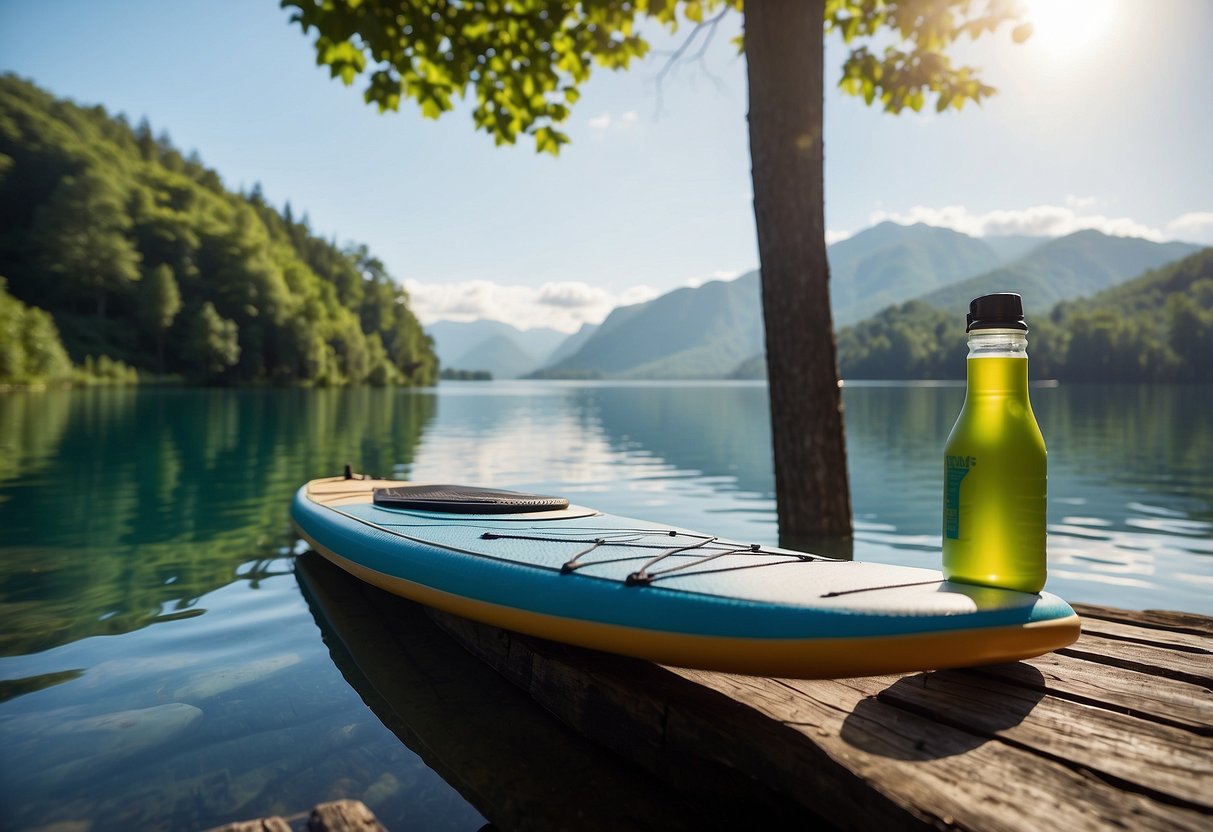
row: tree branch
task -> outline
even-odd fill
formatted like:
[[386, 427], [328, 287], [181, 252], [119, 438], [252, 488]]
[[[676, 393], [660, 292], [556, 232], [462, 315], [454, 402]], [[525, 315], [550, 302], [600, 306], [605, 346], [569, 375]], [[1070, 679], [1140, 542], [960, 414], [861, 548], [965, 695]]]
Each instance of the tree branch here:
[[[665, 55], [667, 59], [655, 78], [657, 93], [656, 111], [655, 115], [659, 117], [662, 110], [664, 81], [684, 59], [698, 64], [706, 77], [714, 83], [718, 90], [722, 90], [726, 87], [721, 80], [707, 68], [705, 59], [707, 51], [713, 40], [720, 22], [730, 10], [727, 6], [712, 17], [697, 23], [678, 47], [672, 51], [654, 51], [654, 54]], [[686, 58], [687, 52], [699, 37], [702, 32], [703, 37], [698, 49], [689, 59]]]

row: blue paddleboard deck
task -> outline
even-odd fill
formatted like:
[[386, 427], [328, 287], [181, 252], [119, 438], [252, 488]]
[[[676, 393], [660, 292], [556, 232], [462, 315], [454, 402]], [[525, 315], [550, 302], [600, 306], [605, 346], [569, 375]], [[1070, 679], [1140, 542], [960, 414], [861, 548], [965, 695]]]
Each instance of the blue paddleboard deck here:
[[1064, 601], [1050, 593], [1032, 594], [948, 582], [935, 570], [828, 559], [812, 554], [725, 540], [700, 532], [568, 506], [537, 511], [476, 513], [425, 510], [403, 500], [375, 502], [375, 491], [403, 486], [397, 481], [333, 478], [312, 481], [297, 491], [290, 513], [297, 530], [319, 553], [356, 576], [396, 594], [457, 615], [541, 637], [675, 665], [770, 676], [813, 678], [854, 676], [994, 663], [1034, 657], [1074, 642], [1079, 632], [1079, 619]]

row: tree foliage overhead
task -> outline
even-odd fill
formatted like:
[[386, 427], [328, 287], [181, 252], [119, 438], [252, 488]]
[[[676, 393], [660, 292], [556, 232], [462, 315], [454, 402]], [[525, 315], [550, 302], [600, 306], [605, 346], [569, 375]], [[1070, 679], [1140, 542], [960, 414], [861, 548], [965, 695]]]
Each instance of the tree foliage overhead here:
[[[898, 113], [908, 107], [916, 112], [924, 107], [930, 94], [935, 96], [935, 110], [941, 112], [950, 107], [960, 110], [968, 100], [979, 101], [997, 91], [981, 81], [974, 67], [954, 66], [945, 50], [962, 37], [975, 39], [1000, 27], [1003, 23], [1014, 20], [1022, 13], [1017, 0], [959, 0], [826, 0], [826, 31], [840, 34], [851, 50], [843, 65], [839, 87], [848, 94], [862, 96], [868, 105], [878, 101], [888, 113]], [[893, 31], [901, 41], [887, 45], [878, 53], [869, 48], [869, 44]], [[1016, 43], [1025, 41], [1033, 33], [1030, 22], [1016, 25], [1011, 34]]]
[[234, 194], [193, 154], [183, 157], [165, 133], [157, 137], [145, 120], [133, 129], [123, 117], [57, 99], [28, 82], [9, 75], [0, 77], [0, 270], [14, 299], [50, 313], [71, 358], [80, 365], [87, 355], [212, 383], [433, 384], [438, 364], [430, 340], [410, 310], [406, 294], [364, 246], [343, 249], [317, 236], [285, 206], [281, 212], [268, 204], [256, 186], [249, 195]]
[[[453, 109], [457, 98], [471, 99], [474, 125], [492, 136], [497, 144], [514, 144], [522, 135], [532, 138], [537, 151], [555, 154], [570, 139], [561, 129], [595, 65], [612, 70], [625, 69], [651, 51], [645, 27], [676, 33], [680, 26], [715, 27], [724, 13], [743, 10], [744, 0], [446, 0], [414, 0], [406, 4], [381, 0], [280, 0], [305, 32], [316, 31], [316, 61], [349, 86], [364, 78], [363, 98], [383, 111], [398, 110], [403, 99], [412, 99], [428, 119]], [[826, 0], [823, 31], [838, 34], [850, 47], [838, 87], [896, 114], [907, 107], [919, 111], [932, 96], [938, 111], [978, 101], [994, 92], [972, 67], [953, 65], [945, 49], [962, 37], [976, 38], [1020, 14], [1016, 0]], [[1032, 28], [1026, 22], [1013, 30], [1017, 42], [1029, 37]]]

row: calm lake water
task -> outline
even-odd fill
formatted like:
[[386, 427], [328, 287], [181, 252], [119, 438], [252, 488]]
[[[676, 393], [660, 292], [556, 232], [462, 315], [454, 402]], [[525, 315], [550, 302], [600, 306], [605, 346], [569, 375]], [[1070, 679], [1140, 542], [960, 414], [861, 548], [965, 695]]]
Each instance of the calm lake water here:
[[[612, 760], [586, 752], [578, 776], [565, 804], [554, 804], [541, 760], [522, 774], [517, 762], [545, 747], [575, 748], [557, 725], [527, 730], [555, 732], [524, 748], [500, 725], [549, 725], [482, 672], [442, 638], [433, 641], [430, 665], [460, 669], [461, 688], [438, 697], [490, 696], [474, 709], [481, 722], [443, 720], [426, 669], [397, 666], [419, 698], [385, 707], [335, 644], [331, 624], [300, 589], [286, 510], [294, 490], [307, 479], [337, 473], [347, 460], [369, 473], [415, 480], [495, 484], [562, 493], [581, 504], [766, 544], [776, 543], [765, 387], [757, 384], [496, 383], [447, 383], [436, 390], [250, 391], [125, 389], [0, 394], [0, 770], [0, 826], [17, 828], [88, 819], [94, 829], [197, 828], [274, 813], [291, 814], [338, 796], [364, 799], [390, 828], [478, 829], [490, 821], [509, 829], [512, 815], [484, 796], [505, 776], [520, 805], [548, 805], [550, 824], [586, 826], [586, 820], [559, 813], [595, 805], [595, 782], [620, 782]], [[1049, 447], [1049, 589], [1073, 601], [1213, 613], [1213, 387], [1063, 386], [1032, 389], [1033, 406]], [[855, 384], [844, 388], [858, 559], [936, 567], [940, 542], [941, 448], [963, 400], [962, 387]]]

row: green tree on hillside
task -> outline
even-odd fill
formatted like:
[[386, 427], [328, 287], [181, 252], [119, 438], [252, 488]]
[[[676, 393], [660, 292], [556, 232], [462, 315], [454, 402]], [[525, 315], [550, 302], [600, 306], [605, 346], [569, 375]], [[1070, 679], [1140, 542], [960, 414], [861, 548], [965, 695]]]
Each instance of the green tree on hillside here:
[[72, 367], [50, 315], [40, 309], [29, 307], [12, 297], [6, 290], [6, 281], [0, 276], [0, 382], [39, 383], [70, 378]]
[[42, 258], [48, 270], [65, 278], [69, 291], [94, 298], [97, 318], [105, 318], [107, 300], [111, 294], [125, 291], [139, 276], [140, 255], [127, 234], [132, 225], [124, 204], [125, 195], [119, 182], [90, 166], [76, 175], [65, 177], [36, 216], [34, 235], [40, 245]]
[[[382, 110], [396, 110], [404, 98], [416, 101], [425, 117], [436, 118], [453, 107], [455, 97], [474, 97], [472, 120], [499, 144], [510, 144], [527, 135], [538, 150], [556, 154], [569, 138], [560, 131], [594, 66], [623, 70], [650, 50], [641, 27], [647, 20], [675, 31], [682, 20], [694, 26], [691, 40], [729, 12], [743, 13], [750, 109], [748, 118], [764, 312], [780, 537], [790, 544], [819, 536], [849, 536], [852, 528], [841, 406], [830, 308], [824, 222], [822, 123], [823, 95], [823, 31], [840, 34], [852, 48], [842, 68], [841, 89], [893, 112], [922, 108], [930, 95], [940, 111], [993, 93], [971, 68], [953, 66], [945, 51], [957, 38], [990, 32], [1017, 14], [1015, 0], [791, 0], [597, 0], [507, 0], [484, 3], [420, 0], [405, 4], [383, 0], [281, 0], [305, 32], [315, 28], [317, 61], [348, 84], [365, 74], [364, 98]], [[1014, 32], [1020, 40], [1030, 31], [1022, 25]]]
[[1192, 295], [1174, 294], [1168, 300], [1166, 311], [1169, 337], [1168, 344], [1183, 366], [1182, 379], [1191, 381], [1213, 380], [1213, 318], [1213, 278], [1209, 278], [1194, 286]]
[[220, 316], [211, 302], [207, 301], [191, 319], [183, 349], [185, 359], [199, 375], [205, 378], [215, 377], [239, 360], [241, 350], [238, 339], [238, 328], [235, 323]]
[[161, 263], [140, 281], [138, 295], [138, 314], [146, 329], [152, 333], [156, 341], [157, 361], [157, 370], [162, 372], [164, 363], [164, 344], [165, 334], [180, 310], [182, 304], [179, 290], [171, 266]]

